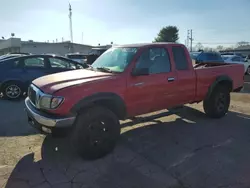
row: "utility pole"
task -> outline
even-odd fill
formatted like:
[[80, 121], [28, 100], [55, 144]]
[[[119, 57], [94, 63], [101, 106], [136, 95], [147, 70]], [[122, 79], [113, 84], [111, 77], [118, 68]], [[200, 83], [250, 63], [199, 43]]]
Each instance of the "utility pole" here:
[[190, 41], [190, 50], [192, 53], [192, 44], [193, 40], [192, 29], [190, 31], [190, 39], [189, 37]]
[[187, 49], [189, 49], [189, 30], [187, 30], [187, 34], [186, 45]]
[[73, 35], [72, 22], [72, 10], [70, 2], [69, 5], [69, 23], [70, 31], [71, 43], [73, 43]]
[[83, 31], [82, 33], [82, 45], [83, 43]]

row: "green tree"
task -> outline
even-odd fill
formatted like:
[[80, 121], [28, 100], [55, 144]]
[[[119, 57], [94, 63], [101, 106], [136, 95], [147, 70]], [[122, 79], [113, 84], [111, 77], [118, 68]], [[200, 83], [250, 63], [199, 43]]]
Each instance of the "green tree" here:
[[154, 42], [177, 42], [179, 38], [179, 29], [175, 26], [165, 26], [167, 27], [163, 27], [158, 34], [159, 35], [155, 38]]

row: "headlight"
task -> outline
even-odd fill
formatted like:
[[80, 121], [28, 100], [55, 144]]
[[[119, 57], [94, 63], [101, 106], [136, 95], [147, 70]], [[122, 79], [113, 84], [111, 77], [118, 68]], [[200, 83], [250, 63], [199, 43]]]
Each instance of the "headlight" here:
[[50, 108], [53, 109], [57, 108], [63, 101], [64, 98], [62, 97], [52, 97], [50, 105]]
[[41, 97], [40, 100], [39, 104], [41, 108], [48, 109], [54, 109], [56, 108], [63, 102], [64, 98], [62, 97], [47, 95], [45, 95]]

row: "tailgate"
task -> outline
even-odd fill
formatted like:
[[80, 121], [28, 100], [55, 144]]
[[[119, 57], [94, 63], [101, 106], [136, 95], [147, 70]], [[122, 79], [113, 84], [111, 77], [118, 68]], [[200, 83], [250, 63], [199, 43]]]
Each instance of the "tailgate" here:
[[244, 65], [240, 64], [224, 64], [222, 65], [215, 66], [209, 67], [200, 67], [196, 69], [195, 68], [197, 82], [196, 83], [196, 97], [197, 101], [203, 100], [211, 84], [220, 76], [227, 76], [232, 79], [233, 83], [233, 90], [243, 86], [244, 82]]

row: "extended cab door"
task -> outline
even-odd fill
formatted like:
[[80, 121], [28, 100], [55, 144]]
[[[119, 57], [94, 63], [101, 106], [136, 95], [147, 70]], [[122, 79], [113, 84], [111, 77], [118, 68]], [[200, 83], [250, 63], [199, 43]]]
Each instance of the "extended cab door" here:
[[171, 49], [172, 53], [171, 55], [175, 65], [176, 74], [177, 78], [175, 83], [176, 91], [175, 101], [177, 105], [185, 104], [188, 103], [193, 102], [196, 92], [196, 77], [195, 73], [189, 53], [184, 46], [176, 44], [177, 45], [172, 45]]
[[[174, 96], [175, 90], [175, 81], [176, 73], [172, 69], [171, 63], [169, 55], [168, 50], [164, 45], [160, 46], [154, 47], [149, 47], [143, 50], [140, 55], [136, 62], [133, 72], [138, 72], [139, 74], [129, 76], [128, 80], [127, 107], [129, 112], [131, 116], [147, 113], [149, 112], [167, 108], [173, 105], [172, 100]], [[149, 72], [144, 72], [147, 70]]]

